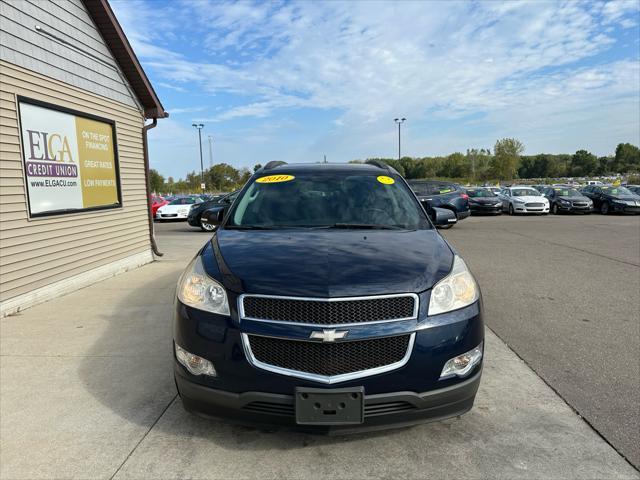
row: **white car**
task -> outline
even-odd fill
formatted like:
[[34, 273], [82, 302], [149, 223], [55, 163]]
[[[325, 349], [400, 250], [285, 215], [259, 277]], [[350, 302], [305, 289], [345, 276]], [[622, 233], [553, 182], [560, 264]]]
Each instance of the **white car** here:
[[186, 220], [191, 206], [197, 203], [201, 203], [203, 201], [198, 197], [181, 197], [183, 198], [178, 198], [163, 206], [158, 209], [155, 218], [160, 221], [165, 220]]
[[492, 192], [493, 194], [498, 195], [503, 189], [499, 187], [495, 186], [488, 186], [484, 187], [480, 187], [486, 189]]
[[502, 202], [502, 210], [507, 212], [511, 215], [522, 213], [531, 213], [548, 214], [550, 205], [548, 199], [541, 194], [538, 190], [527, 186], [512, 186], [502, 190], [498, 195]]

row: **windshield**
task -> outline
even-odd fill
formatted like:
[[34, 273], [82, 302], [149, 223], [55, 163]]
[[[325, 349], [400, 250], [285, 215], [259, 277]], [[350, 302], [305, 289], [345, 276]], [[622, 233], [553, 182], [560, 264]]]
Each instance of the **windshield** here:
[[456, 190], [456, 186], [446, 183], [429, 183], [409, 182], [411, 189], [419, 196], [444, 194], [452, 192]]
[[292, 175], [272, 175], [259, 178], [250, 185], [234, 203], [225, 228], [283, 228], [287, 227], [366, 228], [415, 229], [430, 228], [423, 210], [411, 192], [399, 178], [372, 174], [348, 174], [303, 172]]
[[196, 199], [191, 197], [187, 197], [183, 198], [179, 198], [174, 200], [170, 202], [170, 205], [185, 205], [189, 204], [200, 203], [202, 200], [199, 198]]
[[485, 197], [495, 197], [495, 194], [491, 191], [486, 189], [470, 190], [470, 189], [466, 191], [466, 192], [470, 198]]
[[568, 189], [557, 188], [553, 190], [556, 192], [554, 193], [558, 196], [565, 197], [580, 197], [583, 195], [575, 189], [570, 188]]
[[511, 190], [511, 195], [515, 197], [522, 196], [540, 196], [541, 194], [537, 190], [530, 188], [516, 188]]
[[607, 194], [610, 195], [614, 196], [629, 195], [635, 195], [625, 187], [614, 187], [608, 186], [610, 187], [601, 187], [602, 191]]

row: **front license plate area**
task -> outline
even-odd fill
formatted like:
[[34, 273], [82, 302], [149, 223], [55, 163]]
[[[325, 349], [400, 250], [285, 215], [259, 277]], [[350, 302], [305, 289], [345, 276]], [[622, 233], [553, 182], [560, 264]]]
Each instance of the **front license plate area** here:
[[322, 389], [298, 387], [295, 392], [295, 400], [296, 422], [303, 425], [332, 425], [361, 424], [364, 420], [364, 387], [359, 387], [336, 389]]

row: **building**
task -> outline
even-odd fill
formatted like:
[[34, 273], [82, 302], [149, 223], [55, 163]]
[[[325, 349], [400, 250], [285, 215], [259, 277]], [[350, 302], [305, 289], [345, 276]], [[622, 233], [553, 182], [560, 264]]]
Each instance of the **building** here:
[[0, 312], [3, 316], [116, 274], [152, 261], [155, 247], [149, 201], [146, 131], [167, 115], [106, 0], [0, 0]]

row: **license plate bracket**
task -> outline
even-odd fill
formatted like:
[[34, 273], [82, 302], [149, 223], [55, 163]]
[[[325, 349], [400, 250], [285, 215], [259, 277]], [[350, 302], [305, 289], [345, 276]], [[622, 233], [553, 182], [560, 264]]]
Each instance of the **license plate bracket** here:
[[295, 401], [296, 423], [303, 425], [332, 425], [361, 424], [364, 420], [364, 387], [355, 387], [335, 389], [297, 387], [295, 391]]

